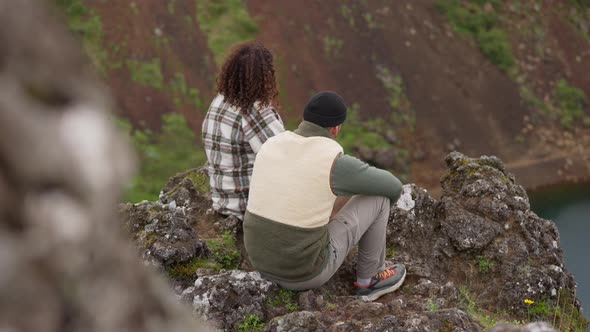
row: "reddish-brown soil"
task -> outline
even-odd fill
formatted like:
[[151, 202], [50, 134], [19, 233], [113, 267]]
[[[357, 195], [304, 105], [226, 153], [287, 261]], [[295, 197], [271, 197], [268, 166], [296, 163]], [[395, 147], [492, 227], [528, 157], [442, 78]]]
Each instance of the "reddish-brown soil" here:
[[[391, 1], [356, 1], [314, 0], [288, 1], [246, 0], [248, 10], [260, 28], [258, 38], [275, 53], [281, 92], [281, 111], [287, 119], [297, 120], [310, 95], [319, 90], [333, 90], [341, 93], [349, 104], [358, 103], [363, 118], [390, 118], [387, 92], [377, 76], [377, 68], [382, 67], [403, 78], [406, 94], [416, 115], [416, 126], [413, 136], [403, 139], [411, 157], [411, 180], [427, 188], [438, 187], [444, 155], [453, 147], [470, 156], [498, 155], [527, 187], [584, 178], [590, 174], [585, 153], [589, 152], [588, 130], [578, 129], [570, 139], [559, 127], [540, 119], [538, 110], [532, 109], [521, 99], [517, 82], [524, 81], [541, 98], [550, 98], [554, 83], [563, 77], [590, 95], [590, 45], [567, 20], [567, 10], [559, 1], [546, 1], [542, 7], [534, 8], [536, 2], [524, 2], [519, 12], [504, 7], [502, 27], [510, 36], [518, 70], [516, 75], [508, 76], [485, 58], [471, 38], [453, 32], [443, 15], [435, 9], [434, 0]], [[133, 11], [129, 1], [109, 2], [85, 1], [103, 17], [105, 46], [118, 45], [125, 50], [124, 58], [147, 60], [160, 57], [164, 79], [168, 80], [178, 72], [183, 72], [188, 86], [199, 88], [202, 101], [200, 109], [186, 105], [177, 110], [168, 93], [132, 82], [126, 66], [108, 72], [107, 82], [120, 103], [121, 111], [137, 123], [144, 120], [150, 127], [157, 127], [160, 115], [171, 110], [183, 112], [196, 132], [213, 93], [216, 68], [205, 37], [196, 22], [194, 0], [175, 0], [175, 15], [168, 12], [167, 1], [155, 0], [135, 1], [137, 10]], [[155, 29], [160, 29], [169, 42], [166, 47], [157, 47]], [[328, 47], [331, 41], [341, 41], [341, 46]], [[564, 168], [564, 162], [581, 166]], [[342, 14], [345, 7], [350, 9], [351, 15]]]
[[[199, 132], [203, 115], [208, 105], [201, 105], [201, 110], [189, 105], [183, 105], [180, 109], [175, 106], [167, 86], [176, 73], [183, 73], [187, 86], [199, 89], [203, 101], [209, 100], [213, 93], [216, 69], [213, 60], [213, 56], [208, 48], [206, 39], [199, 29], [194, 16], [196, 10], [194, 1], [174, 1], [174, 15], [168, 11], [167, 1], [155, 0], [131, 1], [86, 1], [102, 19], [104, 35], [104, 47], [109, 53], [109, 65], [120, 63], [122, 67], [109, 70], [106, 81], [120, 105], [120, 111], [137, 124], [145, 123], [148, 127], [155, 128], [159, 126], [161, 115], [173, 111], [184, 113], [192, 128]], [[164, 88], [157, 89], [133, 82], [124, 60], [131, 59], [148, 62], [157, 57], [161, 63], [161, 69], [164, 80]], [[115, 47], [119, 51], [112, 51]]]

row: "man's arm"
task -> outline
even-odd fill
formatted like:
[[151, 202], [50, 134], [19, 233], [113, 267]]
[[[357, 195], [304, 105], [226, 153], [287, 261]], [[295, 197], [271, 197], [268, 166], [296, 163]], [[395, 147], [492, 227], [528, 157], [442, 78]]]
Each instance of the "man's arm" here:
[[339, 196], [349, 196], [361, 194], [371, 196], [382, 196], [390, 198], [392, 203], [398, 200], [401, 194], [402, 188], [402, 182], [393, 175], [387, 171], [373, 167], [362, 161], [354, 157], [347, 155], [342, 155], [336, 159], [331, 175], [331, 187], [333, 192]]

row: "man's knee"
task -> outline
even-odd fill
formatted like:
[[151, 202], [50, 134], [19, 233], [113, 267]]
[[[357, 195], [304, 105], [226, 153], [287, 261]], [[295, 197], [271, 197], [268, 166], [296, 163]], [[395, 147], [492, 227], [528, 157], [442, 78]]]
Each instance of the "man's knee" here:
[[384, 210], [388, 213], [390, 209], [391, 202], [390, 198], [382, 196], [364, 196], [366, 197], [380, 209]]
[[358, 201], [367, 202], [365, 203], [372, 202], [378, 204], [384, 204], [388, 205], [390, 204], [390, 200], [388, 197], [380, 196], [357, 195], [356, 195], [351, 198]]

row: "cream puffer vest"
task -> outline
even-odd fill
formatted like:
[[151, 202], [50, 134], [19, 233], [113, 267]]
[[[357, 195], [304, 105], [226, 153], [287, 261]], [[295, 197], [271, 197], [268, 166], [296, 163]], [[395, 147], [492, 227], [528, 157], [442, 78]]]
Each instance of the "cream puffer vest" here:
[[269, 139], [257, 154], [252, 175], [247, 210], [251, 213], [273, 221], [289, 225], [306, 228], [312, 228], [322, 226], [328, 223], [336, 198], [331, 188], [330, 175], [335, 160], [343, 151], [342, 147], [332, 139], [324, 137], [304, 137], [289, 131], [286, 131]]

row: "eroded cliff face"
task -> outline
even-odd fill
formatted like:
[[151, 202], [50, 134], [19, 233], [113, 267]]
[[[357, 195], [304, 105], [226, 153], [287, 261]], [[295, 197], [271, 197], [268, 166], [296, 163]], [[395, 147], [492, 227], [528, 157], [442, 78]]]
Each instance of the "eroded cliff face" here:
[[[393, 219], [387, 229], [388, 260], [407, 264], [408, 276], [402, 289], [371, 303], [366, 303], [354, 296], [355, 252], [351, 253], [337, 274], [322, 288], [299, 293], [289, 292], [262, 278], [259, 273], [251, 270], [243, 252], [240, 261], [219, 270], [227, 251], [220, 258], [218, 245], [209, 238], [232, 235], [239, 251], [241, 239], [241, 226], [230, 219], [224, 220], [210, 213], [206, 187], [206, 175], [199, 170], [190, 171], [172, 178], [157, 202], [121, 205], [125, 227], [131, 231], [145, 259], [169, 274], [182, 300], [192, 307], [197, 317], [204, 317], [220, 329], [231, 330], [250, 327], [272, 331], [293, 330], [297, 331], [320, 330], [347, 331], [363, 330], [386, 331], [480, 331], [500, 320], [516, 321], [551, 320], [556, 318], [538, 314], [524, 299], [541, 303], [558, 303], [558, 297], [567, 297], [576, 313], [580, 305], [572, 295], [576, 283], [564, 265], [557, 228], [553, 222], [539, 218], [530, 208], [526, 193], [497, 157], [469, 158], [454, 151], [446, 157], [447, 171], [441, 180], [443, 194], [438, 201], [416, 185], [406, 185], [402, 196], [393, 208]], [[178, 234], [192, 228], [191, 242]], [[532, 325], [513, 329], [535, 330]], [[493, 329], [499, 331], [509, 328], [503, 325]]]
[[[351, 148], [353, 153], [384, 168], [394, 169], [427, 188], [435, 189], [443, 169], [440, 162], [448, 152], [458, 149], [470, 155], [492, 154], [501, 157], [526, 188], [583, 180], [590, 178], [590, 116], [587, 105], [579, 105], [579, 114], [567, 130], [560, 125], [559, 115], [572, 101], [560, 98], [557, 87], [562, 80], [590, 96], [590, 80], [586, 74], [590, 66], [589, 9], [585, 1], [492, 1], [460, 2], [445, 0], [386, 1], [376, 0], [366, 2], [334, 0], [269, 1], [153, 0], [108, 2], [84, 0], [58, 1], [73, 4], [74, 10], [66, 10], [71, 29], [80, 34], [89, 54], [119, 103], [119, 113], [131, 119], [136, 124], [158, 129], [162, 114], [172, 111], [183, 114], [197, 134], [205, 113], [215, 93], [215, 79], [221, 58], [234, 43], [255, 38], [273, 50], [280, 88], [281, 115], [290, 122], [300, 120], [302, 108], [315, 90], [337, 90], [362, 119], [376, 119], [387, 124], [386, 141], [381, 143], [395, 147], [385, 152], [360, 139]], [[365, 131], [373, 135], [378, 126], [370, 126]]]

